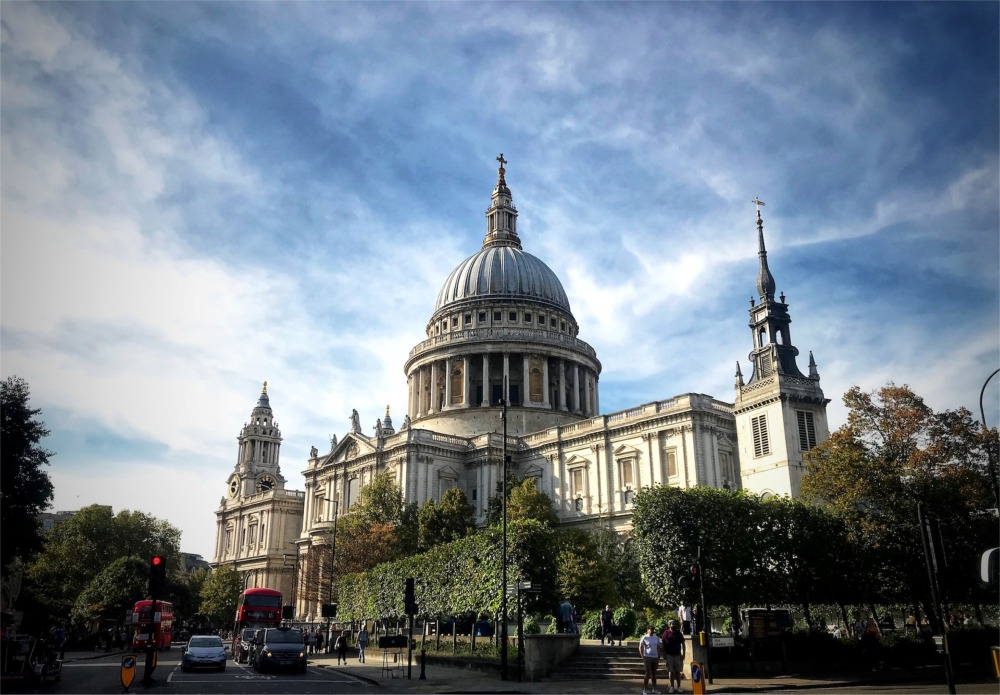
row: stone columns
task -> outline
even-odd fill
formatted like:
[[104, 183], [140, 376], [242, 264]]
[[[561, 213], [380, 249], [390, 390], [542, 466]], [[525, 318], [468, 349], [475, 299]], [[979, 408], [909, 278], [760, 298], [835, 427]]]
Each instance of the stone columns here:
[[594, 415], [592, 407], [591, 394], [591, 384], [589, 372], [585, 371], [584, 380], [585, 400], [585, 408], [586, 412], [584, 414], [590, 417]]
[[542, 406], [547, 409], [551, 408], [550, 388], [549, 381], [549, 361], [547, 357], [543, 361], [543, 370], [542, 374], [543, 390], [543, 399]]
[[437, 412], [436, 401], [436, 396], [438, 368], [436, 361], [431, 363], [430, 368], [430, 402], [428, 410], [428, 414], [433, 414]]
[[576, 413], [581, 413], [580, 404], [579, 377], [579, 365], [574, 363], [572, 366], [572, 386], [573, 390], [572, 395], [572, 411]]
[[502, 398], [506, 400], [510, 397], [508, 392], [509, 386], [510, 356], [510, 352], [503, 352], [503, 375]]
[[490, 356], [488, 353], [483, 355], [483, 374], [482, 378], [483, 388], [481, 407], [486, 407], [490, 406], [491, 394], [491, 389], [489, 367]]
[[468, 356], [462, 356], [463, 372], [463, 389], [462, 408], [469, 408], [471, 404], [471, 400], [470, 393], [472, 384], [471, 381], [471, 377], [470, 360]]
[[444, 389], [445, 393], [444, 400], [444, 405], [442, 410], [446, 410], [450, 408], [452, 404], [452, 357], [445, 358], [445, 370]]
[[560, 359], [559, 362], [558, 389], [558, 406], [561, 411], [567, 411], [566, 394], [566, 364], [564, 359]]

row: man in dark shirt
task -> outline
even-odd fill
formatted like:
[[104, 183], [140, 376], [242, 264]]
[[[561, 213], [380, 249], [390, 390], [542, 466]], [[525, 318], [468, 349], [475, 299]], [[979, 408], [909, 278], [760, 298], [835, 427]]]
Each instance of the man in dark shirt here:
[[686, 647], [684, 638], [678, 628], [677, 621], [671, 619], [661, 638], [662, 647], [665, 658], [665, 667], [668, 673], [669, 685], [667, 693], [681, 693], [681, 675]]
[[607, 638], [610, 645], [614, 645], [614, 626], [613, 613], [608, 604], [601, 613], [600, 616], [602, 631], [602, 644], [604, 643], [604, 639]]

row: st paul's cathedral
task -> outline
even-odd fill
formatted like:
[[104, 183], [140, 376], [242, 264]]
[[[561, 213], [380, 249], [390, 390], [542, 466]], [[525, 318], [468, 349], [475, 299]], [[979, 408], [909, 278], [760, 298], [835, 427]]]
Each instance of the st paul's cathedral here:
[[[752, 342], [750, 378], [745, 381], [737, 361], [734, 403], [691, 392], [602, 415], [600, 408], [601, 363], [594, 348], [584, 341], [559, 277], [541, 260], [523, 250], [502, 154], [481, 249], [457, 265], [443, 282], [423, 338], [402, 362], [408, 385], [406, 411], [397, 430], [388, 407], [371, 437], [363, 433], [356, 412], [349, 431], [322, 454], [314, 448], [303, 465], [304, 491], [288, 489], [278, 461], [282, 439], [265, 386], [238, 438], [237, 459], [218, 510], [214, 566], [234, 565], [247, 587], [270, 586], [295, 599], [295, 619], [318, 620], [325, 597], [304, 589], [292, 593], [293, 578], [309, 575], [310, 550], [330, 543], [336, 516], [348, 512], [372, 477], [389, 471], [410, 503], [437, 502], [450, 487], [462, 489], [481, 523], [500, 479], [503, 452], [510, 456], [512, 473], [535, 480], [538, 488], [551, 497], [562, 525], [588, 525], [599, 516], [622, 532], [630, 529], [633, 495], [644, 486], [740, 488], [764, 495], [799, 495], [804, 453], [828, 437], [827, 404], [811, 352], [806, 375], [800, 371], [790, 333], [791, 320], [784, 294], [775, 299], [775, 282], [767, 263], [760, 203], [756, 200], [759, 267], [749, 313]], [[506, 448], [500, 423], [506, 395]], [[330, 553], [313, 552], [316, 565]], [[290, 570], [297, 556], [299, 572]]]

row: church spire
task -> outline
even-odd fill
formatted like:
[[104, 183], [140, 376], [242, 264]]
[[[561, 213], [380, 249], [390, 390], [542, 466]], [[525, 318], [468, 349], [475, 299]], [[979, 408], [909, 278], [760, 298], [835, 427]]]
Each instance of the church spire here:
[[491, 207], [486, 211], [487, 223], [487, 232], [483, 242], [484, 248], [488, 246], [512, 246], [521, 251], [522, 247], [516, 230], [517, 210], [513, 205], [511, 192], [506, 183], [504, 166], [507, 162], [502, 153], [496, 158], [499, 163], [497, 186], [493, 189]]
[[758, 253], [760, 266], [757, 281], [757, 290], [761, 300], [773, 299], [775, 288], [775, 281], [769, 270], [767, 262], [767, 255], [764, 241], [763, 228], [763, 223], [760, 209], [765, 203], [756, 197], [752, 202], [757, 206], [757, 225], [759, 249]]

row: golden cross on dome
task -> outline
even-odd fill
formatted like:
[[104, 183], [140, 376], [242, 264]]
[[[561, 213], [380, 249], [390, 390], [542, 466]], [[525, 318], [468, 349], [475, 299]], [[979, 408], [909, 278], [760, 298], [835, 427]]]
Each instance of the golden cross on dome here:
[[496, 158], [497, 160], [500, 164], [501, 168], [508, 162], [504, 158], [503, 153], [499, 153], [501, 154]]

